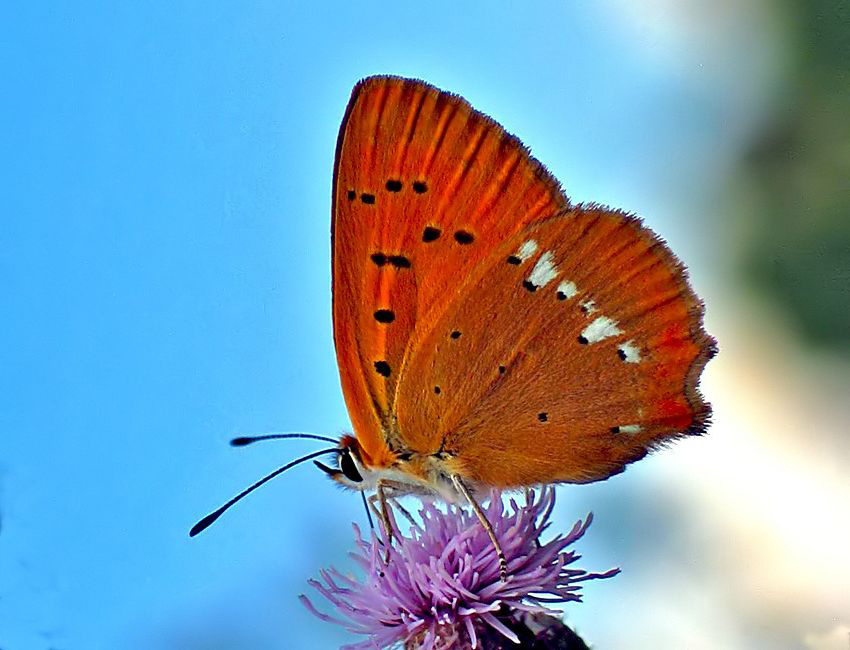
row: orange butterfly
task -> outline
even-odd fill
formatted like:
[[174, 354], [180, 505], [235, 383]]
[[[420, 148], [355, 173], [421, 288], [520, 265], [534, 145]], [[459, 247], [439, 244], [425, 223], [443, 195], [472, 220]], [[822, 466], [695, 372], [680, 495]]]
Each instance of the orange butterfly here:
[[340, 484], [358, 490], [375, 490], [387, 523], [385, 491], [392, 495], [414, 493], [468, 500], [493, 536], [474, 495], [491, 488], [516, 488], [556, 482], [584, 483], [608, 478], [665, 441], [705, 431], [711, 410], [696, 388], [702, 369], [717, 348], [702, 326], [703, 305], [688, 285], [685, 270], [665, 244], [634, 216], [599, 206], [572, 206], [557, 182], [515, 137], [460, 98], [417, 80], [383, 76], [367, 78], [355, 86], [338, 137], [333, 184], [333, 306], [334, 336], [343, 390], [355, 433], [339, 440], [337, 470], [318, 464]]

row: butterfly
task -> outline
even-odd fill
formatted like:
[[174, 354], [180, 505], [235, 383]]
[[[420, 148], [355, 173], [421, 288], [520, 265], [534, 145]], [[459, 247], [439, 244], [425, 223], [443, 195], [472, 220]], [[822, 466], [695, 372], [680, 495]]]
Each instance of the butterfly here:
[[517, 139], [462, 98], [415, 79], [379, 75], [361, 80], [353, 90], [338, 136], [332, 190], [332, 258], [334, 340], [344, 396], [354, 433], [342, 436], [336, 448], [338, 467], [316, 464], [342, 486], [378, 495], [386, 523], [386, 493], [437, 496], [450, 501], [468, 501], [490, 531], [476, 498], [490, 489], [512, 489], [552, 483], [583, 483], [606, 479], [670, 440], [706, 431], [711, 409], [697, 390], [701, 372], [717, 347], [703, 327], [703, 305], [689, 285], [685, 269], [661, 239], [630, 214], [598, 205], [572, 205], [557, 181]]

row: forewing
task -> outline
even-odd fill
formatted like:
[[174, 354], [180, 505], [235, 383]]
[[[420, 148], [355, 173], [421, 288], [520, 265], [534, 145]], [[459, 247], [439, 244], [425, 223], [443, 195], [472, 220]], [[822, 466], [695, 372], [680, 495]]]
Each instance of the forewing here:
[[715, 349], [702, 326], [702, 304], [689, 286], [683, 268], [663, 242], [632, 216], [602, 208], [575, 208], [512, 236], [464, 281], [456, 283], [456, 299], [428, 335], [416, 341], [402, 373], [397, 405], [398, 427], [411, 448], [424, 453], [447, 452], [463, 476], [483, 484], [504, 487], [559, 481], [584, 482], [606, 478], [659, 444], [685, 434], [703, 432], [711, 412], [696, 388], [702, 368]]
[[557, 183], [528, 153], [518, 140], [462, 99], [419, 81], [392, 77], [373, 77], [360, 82], [354, 89], [339, 135], [333, 185], [333, 257], [334, 335], [344, 394], [358, 440], [372, 460], [386, 449], [384, 437], [394, 430], [392, 413], [400, 368], [412, 337], [422, 337], [450, 305], [457, 305], [458, 279], [469, 274], [493, 252], [493, 248], [530, 223], [549, 217], [568, 204]]

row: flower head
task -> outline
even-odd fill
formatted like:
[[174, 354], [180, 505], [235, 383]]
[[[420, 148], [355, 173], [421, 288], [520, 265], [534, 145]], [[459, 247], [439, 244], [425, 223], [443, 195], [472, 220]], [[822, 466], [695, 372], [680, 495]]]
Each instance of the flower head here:
[[473, 513], [449, 504], [444, 510], [427, 503], [419, 511], [422, 524], [412, 521], [407, 535], [400, 535], [389, 549], [389, 563], [384, 562], [387, 544], [386, 534], [365, 539], [355, 524], [357, 551], [351, 555], [366, 573], [362, 581], [345, 575], [332, 568], [321, 572], [322, 581], [309, 581], [347, 620], [335, 618], [318, 611], [305, 595], [300, 600], [319, 618], [345, 626], [348, 630], [369, 637], [362, 642], [346, 647], [352, 650], [387, 647], [397, 643], [430, 650], [453, 648], [478, 647], [482, 634], [498, 634], [517, 644], [517, 635], [505, 622], [505, 615], [561, 614], [543, 604], [581, 601], [580, 586], [585, 580], [615, 576], [619, 568], [598, 574], [568, 567], [581, 556], [566, 548], [585, 534], [593, 515], [576, 523], [572, 530], [543, 544], [540, 535], [548, 526], [555, 499], [555, 489], [547, 486], [537, 497], [532, 490], [524, 506], [511, 499], [507, 510], [499, 493], [493, 492], [485, 511], [508, 562], [508, 581], [500, 581], [498, 554], [482, 525]]

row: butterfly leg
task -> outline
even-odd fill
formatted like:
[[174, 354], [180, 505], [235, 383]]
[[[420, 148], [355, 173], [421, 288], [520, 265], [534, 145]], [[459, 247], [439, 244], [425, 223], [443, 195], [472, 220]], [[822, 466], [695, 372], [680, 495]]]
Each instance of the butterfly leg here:
[[377, 493], [370, 495], [367, 499], [369, 506], [370, 511], [383, 527], [384, 521], [379, 508], [377, 505], [378, 497]]
[[452, 480], [455, 487], [467, 500], [487, 533], [498, 555], [500, 568], [500, 578], [502, 582], [506, 582], [507, 578], [507, 563], [504, 553], [492, 527], [483, 510], [462, 480], [460, 475], [452, 475]]
[[[526, 503], [526, 507], [530, 506], [533, 500], [534, 496], [533, 492], [530, 488], [526, 487], [524, 490], [524, 494]], [[540, 537], [535, 537], [534, 541], [537, 548], [541, 548], [541, 544], [539, 538]]]
[[407, 520], [411, 525], [411, 526], [418, 527], [418, 525], [413, 517], [408, 510], [403, 507], [399, 502], [398, 497], [392, 496], [390, 498], [392, 504]]
[[394, 537], [394, 527], [389, 512], [385, 481], [378, 478], [376, 486], [376, 493], [380, 506], [380, 512], [387, 538], [387, 544], [385, 556], [385, 563], [389, 565], [390, 555], [390, 550]]

